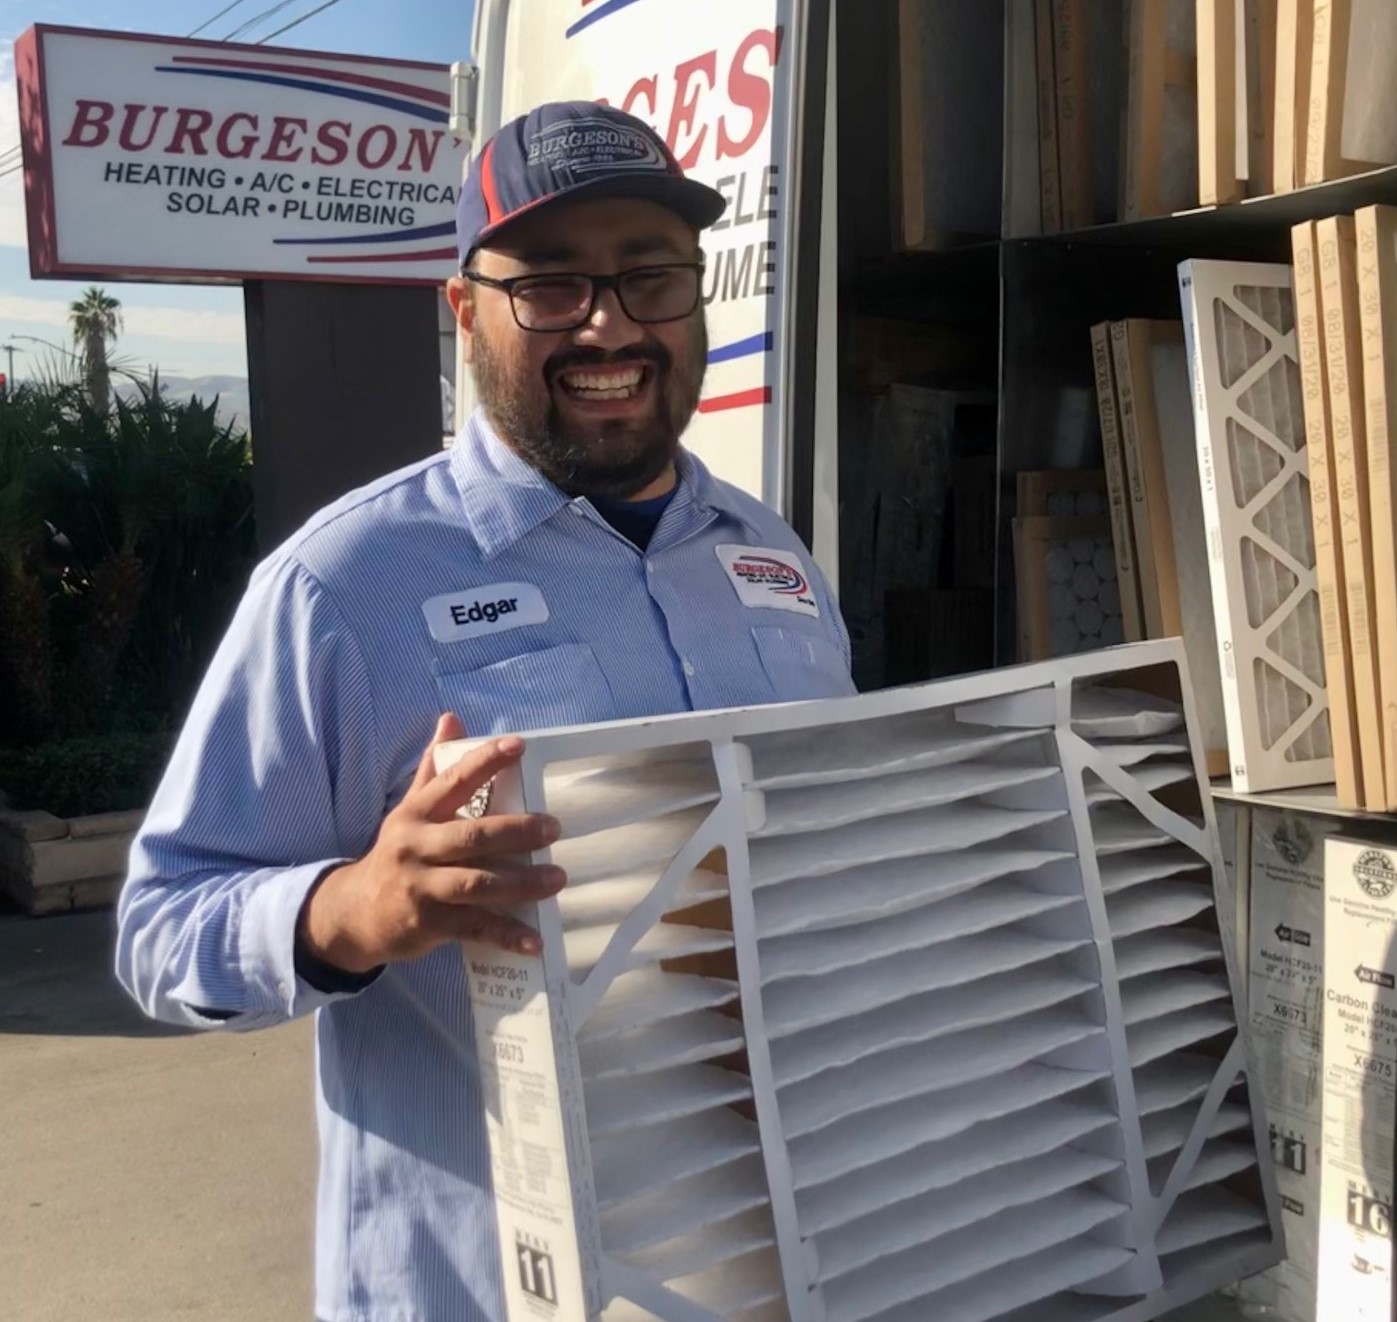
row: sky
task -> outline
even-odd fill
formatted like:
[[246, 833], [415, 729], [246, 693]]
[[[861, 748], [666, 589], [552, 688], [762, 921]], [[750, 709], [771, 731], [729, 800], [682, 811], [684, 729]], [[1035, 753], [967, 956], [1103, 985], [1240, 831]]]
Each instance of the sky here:
[[[139, 369], [156, 365], [167, 376], [246, 375], [242, 295], [238, 289], [115, 282], [103, 287], [122, 302], [125, 330], [113, 353]], [[448, 63], [469, 58], [473, 0], [341, 0], [268, 45]], [[34, 23], [185, 36], [220, 12], [231, 0], [0, 0], [0, 153], [19, 143], [13, 50], [14, 39]], [[21, 171], [0, 178], [0, 344], [15, 341], [14, 376], [22, 381], [31, 369], [54, 365], [56, 353], [44, 345], [16, 338], [25, 335], [67, 347], [68, 306], [89, 283], [29, 278]], [[241, 0], [199, 35], [222, 40], [244, 22], [267, 15], [238, 40], [253, 42], [318, 6], [323, 0]]]

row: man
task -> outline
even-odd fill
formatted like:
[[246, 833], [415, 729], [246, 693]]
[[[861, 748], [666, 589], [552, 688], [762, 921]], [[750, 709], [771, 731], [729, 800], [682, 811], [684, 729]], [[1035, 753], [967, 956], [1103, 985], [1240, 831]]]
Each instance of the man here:
[[[552, 869], [500, 862], [547, 847], [557, 830], [548, 819], [460, 816], [476, 791], [520, 756], [520, 741], [502, 737], [445, 775], [434, 775], [431, 745], [463, 734], [504, 736], [553, 725], [851, 693], [847, 641], [833, 599], [795, 535], [764, 506], [713, 478], [678, 442], [697, 405], [706, 358], [698, 232], [721, 215], [723, 198], [684, 176], [663, 143], [638, 119], [588, 103], [545, 106], [503, 128], [475, 162], [458, 210], [462, 275], [448, 286], [482, 404], [452, 449], [335, 502], [260, 566], [203, 685], [135, 847], [119, 910], [118, 974], [149, 1014], [178, 1023], [246, 1031], [318, 1011], [318, 1102], [321, 1141], [316, 1310], [323, 1322], [496, 1322], [502, 1315], [499, 1256], [488, 1189], [489, 1167], [460, 938], [535, 951], [538, 938], [509, 912], [557, 892], [565, 880]], [[733, 565], [753, 550], [798, 567], [810, 590], [795, 597], [757, 586]]]

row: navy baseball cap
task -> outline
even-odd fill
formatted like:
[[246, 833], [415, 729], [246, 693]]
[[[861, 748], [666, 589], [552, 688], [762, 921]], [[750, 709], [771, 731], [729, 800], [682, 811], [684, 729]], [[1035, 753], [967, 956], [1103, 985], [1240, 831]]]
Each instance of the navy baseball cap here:
[[559, 202], [589, 198], [633, 198], [650, 200], [671, 209], [696, 229], [704, 229], [722, 216], [727, 200], [713, 188], [686, 177], [664, 140], [642, 121], [626, 112], [592, 102], [547, 103], [499, 129], [473, 162], [456, 208], [458, 249], [463, 264], [483, 244], [520, 216]]

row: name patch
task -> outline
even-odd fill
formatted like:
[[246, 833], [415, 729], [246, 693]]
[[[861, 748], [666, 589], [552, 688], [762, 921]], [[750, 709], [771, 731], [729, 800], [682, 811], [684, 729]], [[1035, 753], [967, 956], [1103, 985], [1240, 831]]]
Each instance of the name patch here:
[[730, 545], [716, 547], [718, 556], [740, 601], [748, 607], [782, 610], [816, 617], [820, 615], [819, 605], [800, 560], [789, 552], [764, 548]]
[[528, 583], [502, 583], [441, 595], [424, 602], [422, 608], [432, 637], [439, 643], [457, 642], [531, 625], [544, 624], [549, 618], [548, 607], [538, 587]]

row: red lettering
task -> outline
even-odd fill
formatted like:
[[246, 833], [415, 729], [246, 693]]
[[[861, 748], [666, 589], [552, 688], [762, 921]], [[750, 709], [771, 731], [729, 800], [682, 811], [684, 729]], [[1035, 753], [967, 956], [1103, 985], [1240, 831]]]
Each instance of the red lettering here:
[[142, 113], [148, 108], [144, 105], [128, 103], [124, 108], [124, 115], [118, 141], [122, 149], [131, 152], [142, 152], [148, 149], [152, 144], [164, 117], [168, 111], [168, 107], [160, 106], [154, 107], [149, 131], [143, 142], [136, 142], [136, 130]]
[[187, 140], [194, 155], [203, 156], [209, 154], [203, 138], [212, 125], [213, 119], [211, 112], [202, 109], [180, 108], [177, 112], [177, 122], [166, 152], [173, 154], [184, 154]]
[[308, 128], [308, 122], [303, 119], [278, 116], [274, 119], [271, 139], [263, 158], [268, 161], [294, 163], [300, 159], [304, 151], [303, 147], [296, 144], [296, 131], [304, 133]]
[[353, 126], [347, 121], [328, 121], [320, 125], [317, 135], [319, 145], [312, 151], [312, 159], [315, 164], [323, 166], [335, 166], [343, 163], [349, 155], [349, 137]]
[[621, 107], [624, 112], [640, 115], [635, 109], [636, 104], [643, 98], [648, 100], [648, 115], [652, 117], [658, 113], [658, 76], [638, 79], [626, 94]]
[[772, 76], [750, 72], [746, 66], [749, 55], [758, 48], [765, 49], [772, 73], [778, 63], [784, 30], [779, 28], [774, 30], [757, 30], [748, 35], [738, 48], [731, 65], [728, 80], [728, 96], [733, 105], [748, 110], [750, 117], [750, 125], [745, 135], [737, 141], [728, 136], [725, 115], [718, 126], [717, 159], [722, 160], [743, 156], [756, 144], [768, 125], [772, 106]]
[[427, 130], [414, 128], [409, 131], [409, 140], [402, 161], [398, 167], [399, 171], [410, 171], [413, 167], [413, 155], [415, 149], [420, 157], [421, 170], [427, 174], [432, 170], [435, 158], [445, 134], [442, 130], [431, 131], [430, 140]]
[[[216, 143], [218, 154], [228, 159], [251, 159], [258, 142], [257, 132], [259, 124], [257, 116], [244, 112], [236, 112], [226, 118], [220, 128]], [[231, 143], [231, 134], [234, 127], [240, 121], [248, 124], [249, 132], [243, 136], [236, 148]]]
[[107, 102], [78, 99], [73, 123], [63, 144], [67, 146], [95, 147], [104, 144], [109, 136], [110, 124], [115, 112], [114, 104]]
[[675, 71], [675, 83], [676, 93], [666, 140], [684, 170], [690, 169], [697, 163], [707, 130], [706, 125], [700, 128], [687, 150], [680, 150], [679, 135], [692, 128], [702, 90], [691, 86], [698, 74], [706, 75], [709, 89], [716, 85], [716, 51], [710, 51], [678, 66]]
[[[358, 144], [357, 157], [359, 162], [365, 169], [381, 169], [397, 151], [397, 134], [391, 126], [383, 125], [374, 125], [363, 134]], [[375, 157], [371, 155], [370, 145], [377, 135], [382, 135], [385, 143], [384, 150]]]

